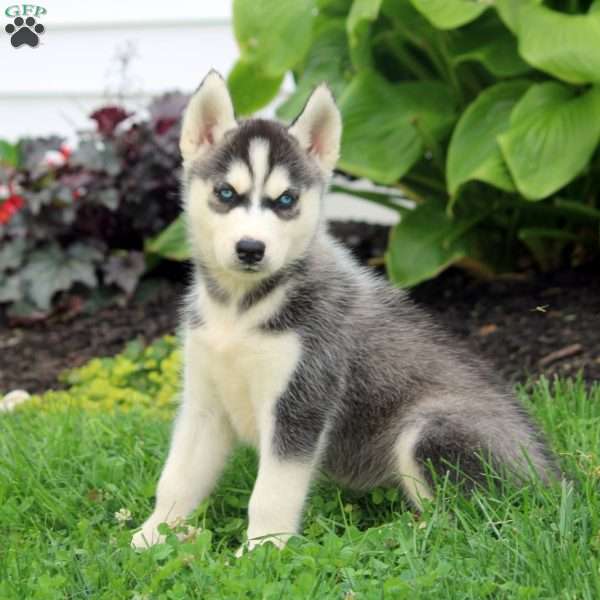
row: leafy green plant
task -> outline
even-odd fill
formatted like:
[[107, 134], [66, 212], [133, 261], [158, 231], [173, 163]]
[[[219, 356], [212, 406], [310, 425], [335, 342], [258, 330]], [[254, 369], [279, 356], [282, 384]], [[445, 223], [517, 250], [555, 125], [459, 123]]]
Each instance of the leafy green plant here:
[[399, 285], [413, 285], [456, 263], [491, 273], [530, 264], [532, 257], [543, 269], [583, 259], [599, 251], [600, 99], [600, 0], [543, 1], [539, 0], [303, 0], [299, 2], [272, 0], [234, 0], [234, 27], [241, 57], [228, 78], [238, 114], [249, 114], [275, 98], [285, 73], [291, 70], [297, 87], [278, 109], [279, 116], [287, 120], [297, 115], [313, 86], [325, 79], [337, 95], [345, 126], [339, 168], [345, 173], [390, 186], [416, 203], [414, 210], [404, 214], [392, 233], [386, 259], [389, 276]]
[[67, 388], [63, 390], [51, 390], [41, 395], [35, 395], [26, 403], [27, 407], [43, 413], [65, 412], [74, 409], [79, 409], [94, 413], [101, 412], [110, 413], [118, 412], [125, 413], [135, 410], [142, 410], [150, 417], [162, 419], [169, 419], [173, 417], [180, 386], [181, 357], [176, 336], [164, 336], [146, 347], [138, 340], [130, 341], [121, 353], [113, 357], [94, 358], [81, 367], [61, 373], [60, 381]]
[[178, 147], [179, 121], [186, 97], [180, 94], [168, 94], [154, 100], [148, 108], [149, 118], [133, 117], [120, 107], [108, 105], [90, 115], [96, 123], [96, 130], [81, 132], [73, 150], [59, 137], [24, 139], [15, 144], [0, 140], [0, 305], [8, 306], [11, 316], [26, 318], [47, 315], [62, 302], [68, 304], [68, 296], [86, 295], [98, 286], [129, 298], [147, 267], [144, 252], [144, 241], [165, 228], [178, 215], [179, 157]]

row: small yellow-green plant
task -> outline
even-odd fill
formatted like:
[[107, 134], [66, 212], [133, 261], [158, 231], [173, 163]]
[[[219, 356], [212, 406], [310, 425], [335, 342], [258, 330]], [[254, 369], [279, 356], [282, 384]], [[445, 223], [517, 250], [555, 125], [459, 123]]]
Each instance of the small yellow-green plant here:
[[179, 387], [181, 359], [175, 336], [165, 336], [146, 347], [138, 340], [130, 342], [121, 354], [108, 358], [95, 358], [79, 368], [64, 373], [60, 379], [69, 386], [64, 390], [52, 390], [37, 396], [22, 406], [51, 411], [60, 410], [74, 406], [87, 410], [113, 411], [118, 409], [125, 412], [137, 409], [142, 409], [162, 418], [170, 418], [173, 414]]

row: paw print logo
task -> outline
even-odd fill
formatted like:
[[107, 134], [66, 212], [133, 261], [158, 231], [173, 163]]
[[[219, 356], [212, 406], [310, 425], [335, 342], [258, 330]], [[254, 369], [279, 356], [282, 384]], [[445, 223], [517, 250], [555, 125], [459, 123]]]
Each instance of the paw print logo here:
[[6, 25], [5, 30], [11, 36], [10, 40], [13, 47], [17, 48], [25, 44], [31, 47], [36, 47], [39, 43], [39, 35], [44, 33], [45, 29], [42, 24], [36, 24], [36, 20], [31, 16], [24, 20], [21, 16], [14, 18], [13, 24]]

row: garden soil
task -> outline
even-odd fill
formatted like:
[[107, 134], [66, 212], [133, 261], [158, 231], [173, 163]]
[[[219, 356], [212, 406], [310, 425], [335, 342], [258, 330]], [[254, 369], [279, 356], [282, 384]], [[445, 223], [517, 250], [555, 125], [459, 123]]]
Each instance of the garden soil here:
[[[528, 377], [574, 376], [581, 372], [587, 381], [600, 380], [600, 264], [592, 264], [543, 274], [533, 272], [484, 282], [458, 269], [450, 269], [434, 280], [420, 285], [410, 292], [414, 300], [459, 337], [479, 355], [486, 357], [494, 368], [509, 380], [524, 382]], [[25, 326], [10, 326], [6, 319], [0, 321], [0, 393], [19, 388], [33, 393], [62, 387], [57, 377], [61, 371], [81, 365], [93, 357], [113, 355], [123, 349], [127, 342], [136, 338], [146, 342], [176, 330], [178, 310], [184, 287], [180, 281], [165, 281], [126, 306], [110, 306], [90, 315], [72, 310], [45, 321]], [[362, 262], [371, 264], [384, 254], [389, 229], [382, 226], [348, 222], [331, 224], [332, 233], [350, 247]]]

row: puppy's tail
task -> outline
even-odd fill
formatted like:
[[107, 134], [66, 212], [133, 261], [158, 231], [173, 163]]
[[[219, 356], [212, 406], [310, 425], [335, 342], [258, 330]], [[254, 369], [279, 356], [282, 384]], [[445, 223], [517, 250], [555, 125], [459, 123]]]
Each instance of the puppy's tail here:
[[500, 415], [471, 415], [468, 421], [455, 414], [438, 414], [414, 419], [402, 428], [395, 447], [397, 470], [402, 487], [409, 500], [418, 508], [422, 508], [422, 500], [433, 498], [436, 479], [440, 481], [447, 477], [454, 483], [468, 491], [479, 485], [483, 486], [505, 479], [521, 482], [538, 478], [545, 484], [560, 479], [561, 475], [554, 458], [548, 450], [538, 431], [523, 415], [514, 415], [509, 419]]

